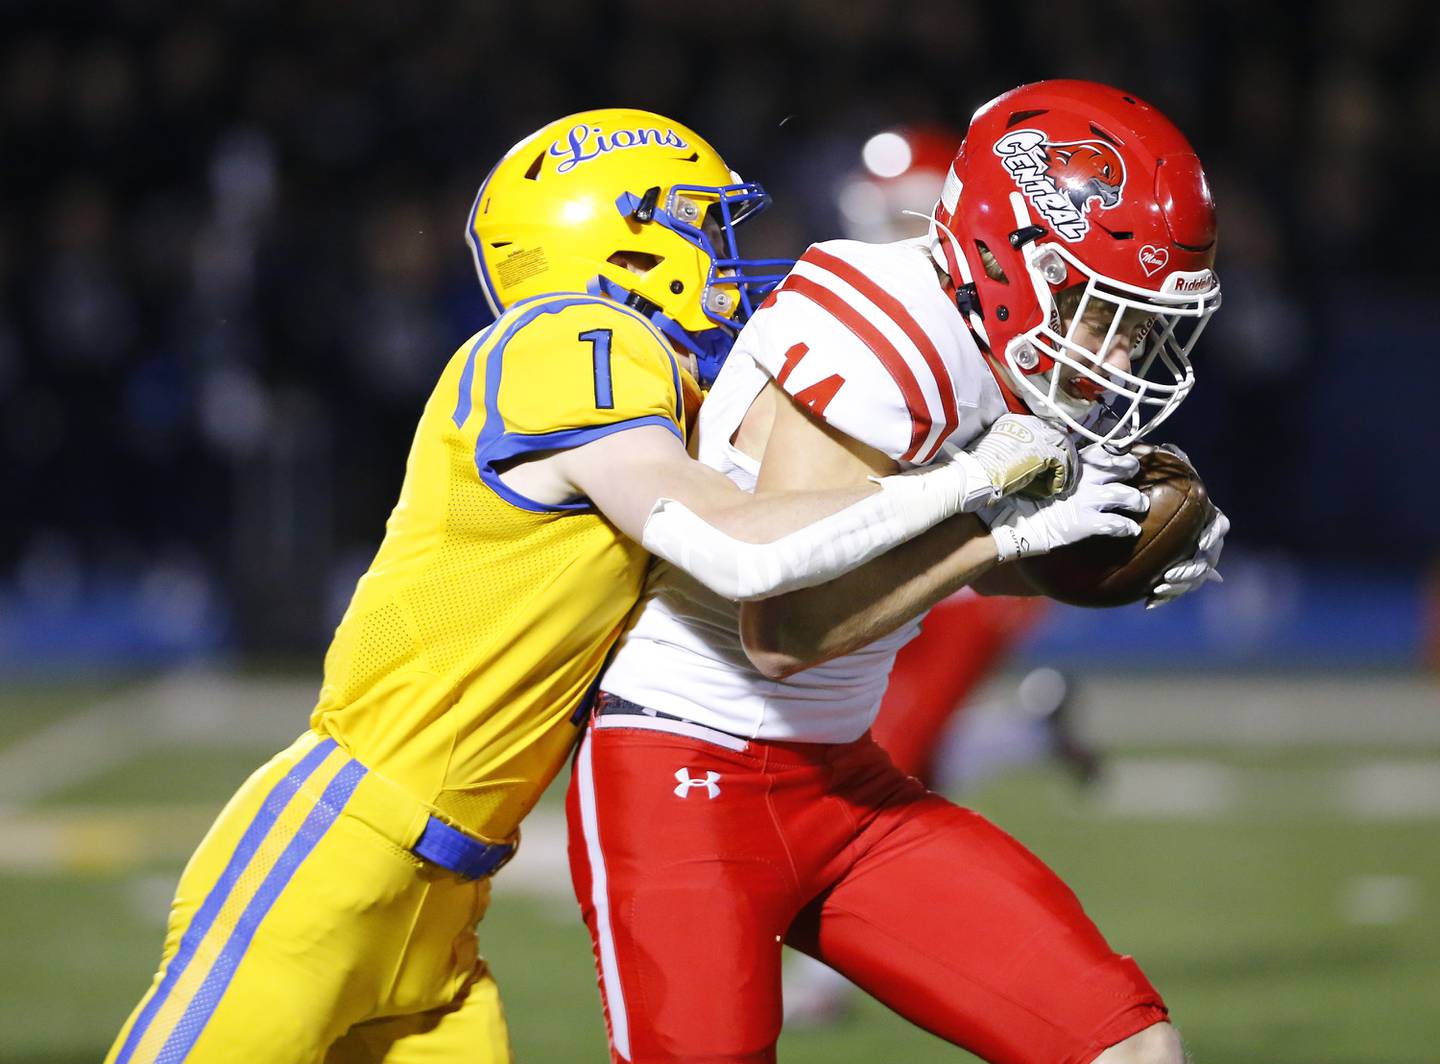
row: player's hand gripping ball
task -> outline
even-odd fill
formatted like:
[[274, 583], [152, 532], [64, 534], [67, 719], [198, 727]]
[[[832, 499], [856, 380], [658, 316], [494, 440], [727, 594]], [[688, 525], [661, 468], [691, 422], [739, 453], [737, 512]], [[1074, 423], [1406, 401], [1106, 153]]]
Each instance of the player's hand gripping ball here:
[[1130, 451], [1141, 461], [1138, 473], [1128, 482], [1150, 498], [1150, 510], [1144, 514], [1131, 514], [1141, 525], [1140, 535], [1124, 537], [1096, 536], [1017, 562], [1025, 579], [1041, 594], [1062, 602], [1083, 607], [1115, 607], [1145, 599], [1171, 567], [1192, 557], [1214, 508], [1198, 475], [1183, 457], [1163, 448], [1140, 444]]

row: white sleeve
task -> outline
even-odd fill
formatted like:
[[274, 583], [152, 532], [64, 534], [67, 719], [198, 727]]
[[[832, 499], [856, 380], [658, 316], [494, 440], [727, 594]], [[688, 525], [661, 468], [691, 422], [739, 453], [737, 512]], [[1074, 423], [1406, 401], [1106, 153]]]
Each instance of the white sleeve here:
[[740, 541], [717, 529], [682, 504], [672, 499], [659, 499], [643, 527], [641, 543], [648, 551], [671, 562], [723, 597], [740, 601], [767, 597], [823, 583], [840, 576], [961, 511], [971, 512], [993, 499], [995, 492], [980, 463], [965, 451], [953, 451], [922, 469], [876, 479], [881, 491], [772, 542], [759, 544]]

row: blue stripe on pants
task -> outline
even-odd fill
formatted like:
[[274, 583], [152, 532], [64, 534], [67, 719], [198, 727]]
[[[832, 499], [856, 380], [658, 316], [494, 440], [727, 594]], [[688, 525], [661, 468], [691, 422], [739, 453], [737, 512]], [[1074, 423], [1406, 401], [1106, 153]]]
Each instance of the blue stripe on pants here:
[[367, 771], [358, 761], [350, 760], [339, 770], [316, 805], [285, 849], [240, 917], [225, 946], [157, 1058], [157, 1064], [178, 1064], [185, 1059], [222, 998], [262, 921], [302, 863], [326, 833]]
[[326, 739], [315, 747], [274, 786], [238, 844], [224, 871], [191, 921], [162, 982], [135, 1022], [115, 1064], [127, 1064], [157, 1013], [190, 963], [238, 880], [278, 818], [302, 785], [337, 746], [333, 739]]

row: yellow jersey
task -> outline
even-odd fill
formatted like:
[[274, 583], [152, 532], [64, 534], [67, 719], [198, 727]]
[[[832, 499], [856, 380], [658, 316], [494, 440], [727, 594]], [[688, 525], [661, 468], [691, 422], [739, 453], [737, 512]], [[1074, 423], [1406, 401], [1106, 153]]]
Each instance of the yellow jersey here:
[[601, 668], [641, 590], [649, 555], [582, 498], [554, 506], [536, 502], [510, 489], [498, 476], [508, 463], [534, 453], [572, 447], [637, 425], [664, 425], [684, 441], [698, 393], [664, 336], [641, 314], [605, 298], [566, 293], [521, 301], [454, 353], [424, 409], [407, 462], [405, 480], [378, 553], [356, 589], [325, 658], [323, 686], [310, 722], [369, 768], [405, 788], [451, 824], [489, 841], [507, 840], [562, 766]]

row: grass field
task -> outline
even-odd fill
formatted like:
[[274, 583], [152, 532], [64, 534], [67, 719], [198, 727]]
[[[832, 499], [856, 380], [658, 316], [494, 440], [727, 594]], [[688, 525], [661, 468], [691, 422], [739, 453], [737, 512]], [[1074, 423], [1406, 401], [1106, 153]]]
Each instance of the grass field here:
[[[1097, 792], [1083, 795], [1053, 769], [1039, 768], [998, 779], [965, 797], [1037, 851], [1072, 884], [1115, 946], [1136, 955], [1171, 1003], [1195, 1064], [1432, 1064], [1440, 1058], [1440, 744], [1425, 726], [1402, 735], [1377, 728], [1373, 742], [1226, 742], [1224, 735], [1168, 743], [1142, 728], [1133, 742], [1111, 726], [1112, 773]], [[8, 689], [0, 705], [0, 1061], [61, 1064], [95, 1061], [146, 984], [158, 954], [165, 910], [180, 863], [231, 789], [294, 730], [304, 714], [305, 683], [259, 681], [227, 685], [187, 718], [198, 688], [143, 684], [106, 690], [80, 685]], [[605, 1053], [587, 939], [578, 921], [554, 842], [560, 834], [557, 794], [543, 802], [523, 856], [500, 878], [481, 940], [504, 990], [518, 1060], [524, 1062], [601, 1061]], [[845, 1027], [821, 1033], [787, 1032], [780, 1055], [785, 1062], [923, 1062], [969, 1058], [866, 1001]], [[76, 736], [100, 733], [69, 765], [39, 763], [44, 750], [85, 746]], [[1384, 709], [1390, 687], [1376, 680], [1357, 714]]]

